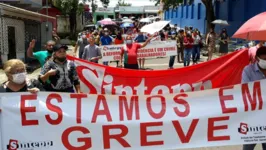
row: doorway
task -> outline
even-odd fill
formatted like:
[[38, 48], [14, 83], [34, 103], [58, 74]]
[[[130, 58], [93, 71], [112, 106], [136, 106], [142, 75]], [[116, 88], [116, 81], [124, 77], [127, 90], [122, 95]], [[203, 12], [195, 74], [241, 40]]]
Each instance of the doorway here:
[[8, 60], [11, 59], [15, 59], [16, 57], [16, 40], [15, 27], [11, 26], [8, 26], [8, 51], [9, 49], [8, 56]]

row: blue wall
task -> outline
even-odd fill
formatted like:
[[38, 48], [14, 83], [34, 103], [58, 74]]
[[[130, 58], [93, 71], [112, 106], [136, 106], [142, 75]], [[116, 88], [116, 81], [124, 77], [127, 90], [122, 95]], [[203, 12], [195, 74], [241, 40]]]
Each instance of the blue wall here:
[[[228, 31], [229, 35], [233, 35], [238, 28], [249, 19], [254, 16], [262, 12], [266, 11], [266, 0], [226, 0], [223, 2], [215, 2], [214, 5], [216, 17], [218, 19], [227, 20], [230, 25], [230, 26], [226, 27]], [[179, 24], [177, 25], [183, 28], [186, 26], [194, 26], [192, 27], [197, 28], [203, 33], [205, 33], [207, 24], [206, 23], [206, 10], [204, 4], [200, 1], [202, 0], [194, 0], [194, 4], [190, 5], [182, 5], [177, 8], [173, 10], [173, 9], [166, 11], [165, 12], [165, 20], [171, 20], [172, 25], [173, 24]], [[223, 28], [224, 27], [216, 26], [216, 32], [219, 33], [221, 28]]]

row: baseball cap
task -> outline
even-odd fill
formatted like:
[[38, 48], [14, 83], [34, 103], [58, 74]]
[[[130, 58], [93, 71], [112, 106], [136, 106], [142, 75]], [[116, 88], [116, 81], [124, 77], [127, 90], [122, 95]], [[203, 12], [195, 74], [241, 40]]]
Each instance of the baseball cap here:
[[66, 50], [68, 50], [68, 46], [60, 44], [55, 44], [57, 45], [53, 46], [53, 51], [55, 52], [62, 48]]
[[106, 28], [104, 28], [104, 31], [108, 31], [108, 29]]

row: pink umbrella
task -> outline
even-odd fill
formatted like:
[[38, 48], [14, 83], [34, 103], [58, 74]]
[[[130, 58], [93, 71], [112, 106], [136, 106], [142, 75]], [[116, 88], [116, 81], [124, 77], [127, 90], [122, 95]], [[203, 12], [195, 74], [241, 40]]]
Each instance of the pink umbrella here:
[[106, 18], [98, 22], [102, 25], [108, 25], [117, 24], [109, 18]]
[[264, 12], [262, 13], [257, 15], [250, 19], [244, 24], [239, 28], [233, 36], [233, 38], [238, 38], [250, 40], [258, 40], [265, 41], [266, 39], [266, 12]]

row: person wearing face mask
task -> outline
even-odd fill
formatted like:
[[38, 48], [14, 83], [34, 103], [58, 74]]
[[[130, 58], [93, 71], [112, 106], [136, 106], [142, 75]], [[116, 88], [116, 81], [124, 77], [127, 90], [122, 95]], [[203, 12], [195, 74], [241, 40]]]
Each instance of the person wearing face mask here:
[[91, 43], [85, 47], [82, 57], [82, 59], [87, 60], [91, 62], [98, 63], [99, 59], [103, 58], [102, 57], [100, 48], [96, 45], [95, 44], [95, 40], [93, 36], [92, 35], [89, 39], [89, 43]]
[[45, 83], [48, 79], [50, 82], [50, 87], [51, 85], [50, 91], [59, 92], [66, 92], [73, 93], [74, 91], [73, 85], [75, 88], [77, 93], [80, 93], [80, 84], [75, 65], [73, 61], [70, 61], [66, 59], [66, 51], [68, 47], [64, 45], [59, 44], [54, 46], [54, 50], [53, 57], [48, 61], [46, 63], [42, 69], [40, 74], [39, 79], [42, 83]]
[[[251, 64], [245, 67], [242, 73], [242, 83], [246, 83], [255, 81], [260, 80], [266, 79], [266, 47], [263, 46], [263, 47], [258, 48], [257, 52], [256, 50], [256, 56], [257, 62], [253, 64]], [[254, 150], [256, 144], [247, 144], [243, 146], [243, 150]], [[266, 150], [266, 143], [262, 143], [263, 150]]]
[[208, 51], [208, 56], [207, 61], [213, 60], [212, 59], [212, 57], [215, 50], [216, 35], [216, 33], [215, 33], [213, 28], [211, 28], [209, 33], [207, 34], [206, 43]]
[[53, 52], [53, 47], [55, 44], [55, 42], [53, 41], [48, 41], [46, 44], [46, 50], [39, 51], [37, 52], [33, 52], [33, 50], [35, 47], [36, 40], [34, 38], [30, 43], [29, 47], [27, 51], [27, 57], [32, 58], [34, 58], [38, 60], [42, 68], [45, 63], [51, 56]]
[[[175, 57], [177, 56], [170, 56], [169, 63], [169, 69], [173, 69]], [[176, 33], [177, 32], [173, 32], [172, 31], [170, 40], [172, 40], [176, 41], [177, 36]]]
[[[144, 35], [138, 28], [137, 30], [138, 34], [135, 38], [134, 41], [138, 43], [144, 43], [148, 38], [148, 36]], [[140, 58], [139, 60], [140, 68], [144, 69], [145, 62], [145, 58]]]
[[133, 40], [131, 36], [129, 34], [126, 38], [126, 43], [121, 49], [120, 66], [121, 68], [122, 66], [122, 61], [124, 57], [124, 68], [129, 69], [139, 69], [138, 63], [137, 58], [138, 60], [137, 56], [138, 50], [146, 46], [151, 40], [154, 36], [154, 35], [146, 40], [143, 44], [135, 43], [133, 43]]
[[261, 47], [264, 46], [265, 41], [259, 41], [259, 43], [257, 45], [250, 48], [249, 47], [249, 51], [248, 54], [249, 52], [249, 57], [250, 63], [256, 63], [257, 62], [256, 55], [257, 50]]
[[221, 56], [223, 56], [227, 54], [228, 52], [228, 47], [229, 37], [225, 28], [224, 29], [223, 28], [219, 38], [220, 41], [219, 46], [220, 44], [219, 52]]
[[[104, 31], [104, 37], [103, 35], [100, 39], [100, 45], [103, 46], [108, 45], [112, 45], [113, 41], [113, 39], [109, 34], [109, 32], [107, 28], [105, 28]], [[105, 65], [108, 66], [108, 61], [106, 61], [102, 63]]]
[[81, 38], [77, 40], [79, 41], [77, 41], [75, 46], [73, 55], [76, 57], [77, 55], [77, 50], [79, 46], [79, 52], [78, 56], [81, 60], [84, 49], [89, 43], [86, 35], [85, 32], [84, 32], [81, 37]]
[[26, 69], [25, 64], [20, 60], [16, 59], [12, 59], [5, 62], [5, 63], [3, 68], [7, 77], [8, 80], [1, 85], [0, 87], [0, 91], [1, 93], [10, 92], [28, 92], [35, 93], [43, 89], [41, 85], [38, 81], [39, 80], [31, 79], [31, 80], [26, 77], [27, 73], [26, 74]]

